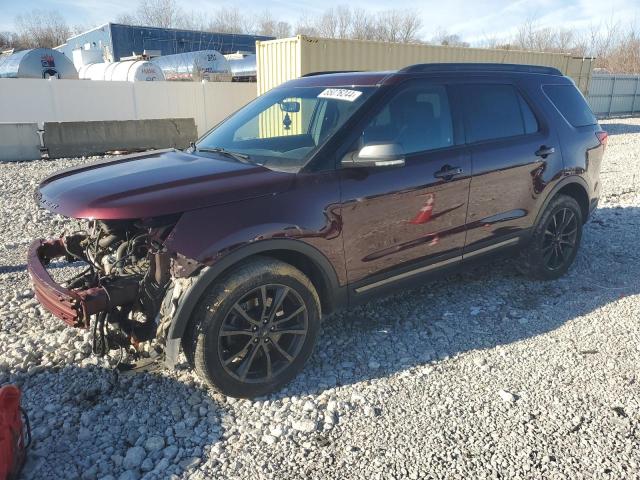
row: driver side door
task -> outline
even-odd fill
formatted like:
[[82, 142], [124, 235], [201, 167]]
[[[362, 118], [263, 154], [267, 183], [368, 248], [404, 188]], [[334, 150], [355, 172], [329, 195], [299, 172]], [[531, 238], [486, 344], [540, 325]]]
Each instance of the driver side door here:
[[465, 240], [465, 224], [470, 183], [471, 164], [469, 155], [456, 128], [447, 86], [419, 80], [409, 82], [384, 102], [363, 131], [355, 147], [356, 150], [366, 145], [388, 143], [399, 145], [404, 153], [405, 165], [400, 167], [346, 167], [341, 170], [342, 209], [344, 246], [349, 284], [355, 294], [374, 292], [379, 288], [404, 280], [414, 279], [416, 275], [460, 261]]

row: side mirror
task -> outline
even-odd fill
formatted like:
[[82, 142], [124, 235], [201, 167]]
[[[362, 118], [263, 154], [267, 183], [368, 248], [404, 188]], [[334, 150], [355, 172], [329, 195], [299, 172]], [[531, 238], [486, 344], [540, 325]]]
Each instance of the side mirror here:
[[345, 155], [341, 162], [343, 167], [400, 167], [405, 165], [404, 153], [402, 148], [399, 144], [393, 143], [383, 143], [379, 144], [364, 145], [359, 152], [351, 152]]

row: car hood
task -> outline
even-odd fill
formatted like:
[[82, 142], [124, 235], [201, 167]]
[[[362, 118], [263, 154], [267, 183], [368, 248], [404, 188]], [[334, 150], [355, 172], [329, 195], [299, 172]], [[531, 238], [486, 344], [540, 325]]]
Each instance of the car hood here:
[[148, 218], [179, 213], [190, 210], [272, 194], [286, 190], [295, 174], [272, 171], [261, 166], [246, 164], [215, 154], [197, 155], [175, 150], [163, 150], [120, 157], [65, 170], [56, 173], [42, 182], [36, 194], [36, 198], [40, 205], [54, 212], [69, 217], [107, 220]]

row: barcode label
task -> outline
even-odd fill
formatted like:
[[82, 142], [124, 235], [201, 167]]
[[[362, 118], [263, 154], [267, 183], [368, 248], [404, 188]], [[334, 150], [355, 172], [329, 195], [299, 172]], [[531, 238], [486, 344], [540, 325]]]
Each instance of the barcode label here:
[[334, 88], [328, 88], [321, 92], [318, 96], [318, 98], [323, 98], [341, 100], [351, 102], [355, 101], [362, 93], [361, 91], [352, 90], [348, 89]]

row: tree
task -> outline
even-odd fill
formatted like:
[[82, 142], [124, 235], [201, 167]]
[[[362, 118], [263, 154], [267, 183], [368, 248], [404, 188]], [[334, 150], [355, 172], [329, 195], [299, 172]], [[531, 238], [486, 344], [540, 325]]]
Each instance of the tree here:
[[15, 47], [15, 34], [11, 32], [0, 32], [0, 51], [10, 49]]
[[123, 13], [121, 14], [120, 14], [116, 17], [115, 22], [116, 23], [127, 25], [140, 25], [136, 16], [129, 13]]
[[326, 38], [338, 38], [343, 39], [352, 37], [353, 14], [350, 8], [345, 6], [341, 6], [334, 8], [330, 8], [324, 11], [320, 16], [316, 17], [311, 20], [312, 27], [310, 29], [314, 35]]
[[422, 20], [415, 10], [388, 10], [378, 14], [377, 21], [378, 39], [384, 41], [406, 43], [414, 43], [419, 41], [418, 33], [422, 26]]
[[243, 14], [241, 10], [228, 7], [224, 7], [216, 11], [212, 19], [209, 23], [207, 30], [214, 32], [227, 33], [247, 33], [255, 30], [255, 20], [253, 17]]
[[296, 33], [327, 38], [345, 38], [409, 43], [419, 41], [419, 32], [422, 26], [422, 20], [414, 10], [388, 10], [375, 14], [371, 14], [361, 9], [352, 10], [344, 5], [326, 10], [320, 16], [312, 17], [306, 15], [300, 16], [296, 29]]
[[448, 46], [463, 47], [470, 47], [469, 43], [462, 40], [460, 36], [456, 34], [451, 34], [444, 30], [439, 30], [433, 38], [432, 37], [431, 43], [438, 45]]
[[166, 28], [178, 28], [184, 25], [186, 17], [184, 11], [180, 8], [175, 0], [140, 0], [136, 12], [135, 20], [138, 24]]
[[351, 28], [351, 37], [355, 39], [366, 40], [375, 40], [377, 37], [377, 31], [375, 19], [364, 10], [359, 8], [353, 10]]
[[262, 13], [257, 16], [255, 24], [255, 33], [260, 35], [271, 36], [278, 38], [285, 38], [291, 36], [291, 26], [287, 21], [277, 21], [267, 9]]
[[520, 26], [509, 46], [513, 48], [526, 50], [569, 53], [579, 56], [590, 56], [595, 57], [595, 67], [603, 69], [611, 73], [640, 73], [640, 30], [636, 24], [630, 24], [626, 27], [619, 22], [609, 21], [605, 23], [590, 27], [586, 33], [562, 28], [540, 28], [535, 20], [529, 19]]
[[58, 13], [53, 11], [34, 10], [29, 13], [17, 16], [15, 21], [16, 31], [16, 38], [15, 43], [22, 48], [51, 48], [63, 44], [71, 35], [71, 30], [66, 22]]

